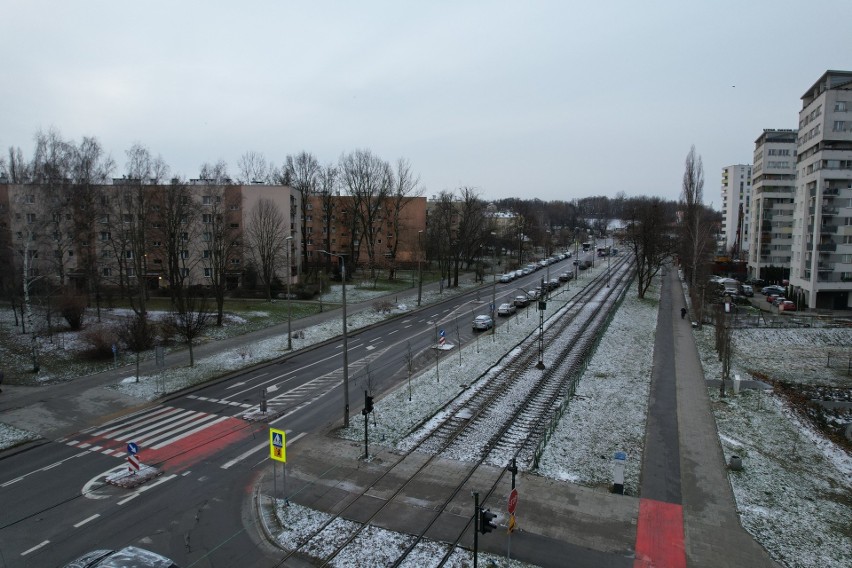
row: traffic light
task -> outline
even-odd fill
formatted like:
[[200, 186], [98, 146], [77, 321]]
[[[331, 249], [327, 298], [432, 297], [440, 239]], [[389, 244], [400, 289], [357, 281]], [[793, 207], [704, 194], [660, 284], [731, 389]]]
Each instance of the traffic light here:
[[493, 513], [488, 509], [480, 508], [480, 518], [479, 529], [482, 534], [488, 533], [497, 528], [497, 525], [493, 522], [497, 515]]
[[365, 392], [365, 413], [369, 413], [373, 411], [373, 397], [368, 395], [366, 391]]

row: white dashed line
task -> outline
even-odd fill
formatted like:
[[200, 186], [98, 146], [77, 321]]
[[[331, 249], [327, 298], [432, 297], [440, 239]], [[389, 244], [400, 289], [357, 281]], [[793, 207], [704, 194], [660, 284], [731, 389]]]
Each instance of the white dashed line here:
[[74, 528], [78, 528], [95, 519], [99, 517], [101, 515], [99, 514], [95, 514], [73, 525]]

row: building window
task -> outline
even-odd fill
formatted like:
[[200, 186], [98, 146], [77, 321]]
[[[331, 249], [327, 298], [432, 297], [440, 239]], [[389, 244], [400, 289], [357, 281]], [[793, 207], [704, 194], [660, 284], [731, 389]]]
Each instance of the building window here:
[[101, 258], [108, 258], [112, 257], [112, 250], [110, 249], [103, 249], [101, 252]]
[[208, 242], [211, 241], [212, 237], [212, 233], [210, 232], [206, 232], [202, 233], [202, 241]]
[[28, 204], [34, 204], [35, 202], [34, 196], [33, 194], [29, 194], [25, 196], [25, 202]]
[[180, 239], [183, 241], [187, 241], [188, 239], [188, 233], [186, 232], [181, 232], [180, 235]]
[[212, 276], [212, 269], [208, 267], [205, 267], [204, 270], [204, 277], [209, 278], [213, 277]]
[[19, 240], [23, 239], [23, 234], [21, 231], [17, 231], [19, 232], [16, 232], [16, 238]]
[[101, 274], [105, 277], [110, 277], [111, 275], [111, 268], [103, 268]]
[[206, 249], [202, 251], [202, 258], [207, 259], [209, 259], [211, 256], [211, 251], [208, 249]]
[[26, 216], [26, 222], [29, 224], [34, 224], [36, 221], [36, 215], [33, 213], [27, 213]]
[[834, 121], [833, 124], [833, 131], [836, 132], [845, 132], [847, 128], [846, 129], [846, 125], [845, 121]]
[[162, 246], [162, 242], [160, 241], [153, 241], [152, 244], [153, 247], [158, 248]]
[[111, 233], [107, 231], [101, 231], [100, 234], [100, 240], [103, 241], [107, 241], [111, 240]]
[[230, 260], [230, 264], [234, 266], [239, 266], [240, 264], [240, 259], [236, 258], [234, 258]]
[[186, 277], [189, 276], [189, 269], [187, 268], [181, 268], [180, 270], [180, 274], [182, 277]]
[[202, 204], [205, 205], [211, 205], [212, 203], [212, 196], [203, 196], [202, 199]]
[[211, 224], [213, 221], [213, 215], [211, 214], [204, 214], [203, 213], [202, 218], [203, 223], [207, 224]]
[[135, 277], [136, 274], [135, 269], [136, 268], [127, 268], [126, 272], [128, 277]]
[[230, 228], [234, 229], [239, 228], [239, 223], [231, 223], [230, 226]]
[[134, 257], [134, 252], [131, 250], [126, 250], [125, 253], [125, 257], [128, 259], [133, 259]]
[[836, 101], [835, 104], [834, 110], [837, 112], [846, 112], [847, 110], [847, 102], [845, 101]]
[[189, 257], [189, 251], [186, 249], [184, 249], [180, 251], [180, 258], [183, 259], [188, 259]]

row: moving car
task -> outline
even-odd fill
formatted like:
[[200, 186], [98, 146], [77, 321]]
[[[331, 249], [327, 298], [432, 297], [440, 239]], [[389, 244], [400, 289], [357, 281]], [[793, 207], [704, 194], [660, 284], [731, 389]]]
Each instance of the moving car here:
[[514, 305], [517, 307], [525, 307], [529, 305], [530, 301], [530, 299], [525, 295], [519, 295], [514, 298]]
[[512, 303], [502, 303], [498, 308], [498, 316], [503, 316], [507, 317], [516, 313], [516, 306]]
[[65, 565], [64, 568], [178, 568], [177, 564], [168, 558], [152, 551], [132, 546], [127, 546], [117, 551], [105, 549], [92, 551]]
[[487, 315], [480, 315], [475, 317], [472, 325], [473, 331], [486, 330], [490, 330], [493, 326], [493, 321], [491, 317]]

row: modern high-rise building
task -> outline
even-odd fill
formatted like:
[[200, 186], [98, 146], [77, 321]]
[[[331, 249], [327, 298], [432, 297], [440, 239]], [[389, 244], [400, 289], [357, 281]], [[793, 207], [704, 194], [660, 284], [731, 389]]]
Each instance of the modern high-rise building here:
[[722, 169], [722, 229], [724, 248], [724, 254], [729, 255], [735, 260], [740, 259], [744, 260], [749, 249], [750, 235], [750, 221], [752, 165], [729, 165]]
[[748, 274], [750, 278], [776, 281], [789, 278], [789, 272], [793, 231], [793, 214], [796, 185], [796, 157], [797, 131], [793, 129], [766, 129], [756, 140], [752, 167], [751, 214], [749, 226], [752, 228], [748, 258]]
[[790, 283], [797, 288], [809, 308], [842, 309], [852, 307], [852, 193], [852, 71], [836, 71], [828, 70], [801, 96], [802, 106], [799, 115], [797, 173]]

